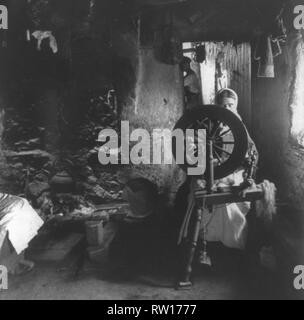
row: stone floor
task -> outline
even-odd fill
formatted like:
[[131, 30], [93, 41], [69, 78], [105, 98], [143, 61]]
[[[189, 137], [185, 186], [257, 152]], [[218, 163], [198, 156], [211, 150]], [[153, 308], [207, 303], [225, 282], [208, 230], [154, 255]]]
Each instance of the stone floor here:
[[[295, 237], [295, 231], [293, 227], [289, 232], [284, 234], [278, 227], [280, 237], [276, 237], [276, 249], [279, 267], [275, 273], [260, 267], [248, 271], [242, 268], [235, 257], [231, 257], [231, 252], [227, 256], [237, 268], [227, 268], [226, 261], [221, 259], [218, 267], [197, 267], [194, 273], [194, 284], [191, 290], [185, 291], [178, 291], [174, 289], [176, 281], [174, 270], [177, 264], [165, 261], [164, 267], [157, 271], [150, 267], [144, 271], [133, 273], [129, 270], [113, 273], [113, 268], [109, 266], [106, 259], [95, 261], [91, 261], [81, 248], [60, 262], [36, 262], [36, 267], [28, 274], [21, 276], [9, 276], [8, 290], [0, 292], [0, 300], [42, 299], [53, 300], [78, 300], [82, 299], [97, 300], [123, 300], [127, 299], [134, 300], [192, 300], [223, 299], [227, 300], [250, 299], [300, 299], [304, 298], [293, 287], [293, 268], [304, 259], [294, 259], [294, 250], [298, 246], [297, 252], [302, 252], [302, 240]], [[61, 256], [61, 247], [54, 246]], [[281, 223], [286, 231], [286, 223]], [[287, 235], [292, 233], [292, 237]]]
[[27, 275], [21, 276], [9, 277], [9, 289], [0, 293], [0, 300], [21, 300], [25, 299], [34, 300], [40, 299], [53, 300], [78, 300], [82, 299], [97, 300], [123, 300], [127, 299], [134, 300], [203, 300], [226, 299], [230, 300], [245, 299], [282, 299], [297, 298], [282, 285], [278, 277], [265, 270], [261, 270], [253, 275], [238, 274], [229, 272], [215, 272], [211, 269], [205, 270], [197, 270], [195, 277], [195, 282], [191, 290], [185, 291], [178, 291], [174, 289], [175, 279], [168, 273], [156, 276], [152, 274], [138, 275], [129, 279], [121, 279], [110, 277], [106, 270], [86, 260], [80, 271], [76, 276], [72, 263], [64, 267], [39, 265]]

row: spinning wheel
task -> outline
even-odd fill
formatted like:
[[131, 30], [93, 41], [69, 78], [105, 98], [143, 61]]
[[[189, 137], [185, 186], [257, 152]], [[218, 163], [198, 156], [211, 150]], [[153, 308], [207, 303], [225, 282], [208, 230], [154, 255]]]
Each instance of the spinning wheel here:
[[[197, 145], [199, 142], [197, 138], [197, 129], [206, 129], [206, 134], [207, 150], [211, 144], [214, 173], [214, 178], [219, 179], [227, 176], [233, 172], [244, 163], [243, 162], [248, 149], [248, 138], [247, 131], [242, 121], [233, 113], [221, 107], [213, 105], [204, 105], [192, 109], [185, 113], [183, 117], [178, 121], [174, 129], [182, 129], [185, 133], [187, 129], [195, 129], [195, 134], [193, 143], [194, 155], [197, 155]], [[176, 143], [174, 140], [172, 143], [174, 156], [176, 159], [177, 149]], [[183, 170], [185, 170], [193, 165], [187, 163], [180, 165]], [[185, 146], [184, 150], [186, 150], [186, 137], [184, 142]], [[184, 159], [187, 159], [186, 154]]]
[[[198, 241], [204, 209], [207, 208], [212, 212], [212, 206], [235, 202], [252, 201], [262, 198], [263, 192], [257, 188], [250, 189], [253, 185], [252, 181], [254, 176], [256, 157], [255, 152], [249, 152], [250, 156], [246, 160], [249, 144], [249, 139], [247, 131], [243, 123], [239, 117], [233, 113], [219, 106], [213, 105], [204, 105], [192, 109], [185, 113], [183, 117], [178, 121], [174, 129], [181, 129], [184, 133], [184, 157], [186, 163], [180, 165], [183, 171], [198, 164], [193, 164], [194, 161], [187, 161], [189, 149], [192, 155], [199, 156], [199, 144], [204, 142], [199, 141], [198, 129], [205, 129], [206, 133], [206, 156], [206, 169], [203, 180], [207, 183], [203, 186], [190, 188], [190, 194], [188, 206], [180, 231], [179, 242], [186, 238], [188, 247], [186, 254], [186, 258], [181, 277], [177, 285], [178, 289], [186, 289], [191, 287], [191, 279], [192, 265]], [[226, 177], [241, 167], [243, 164], [246, 175], [246, 179], [241, 185], [237, 186], [217, 187], [213, 181]], [[172, 145], [173, 156], [177, 159], [177, 142], [173, 140]], [[203, 255], [204, 259], [207, 257], [206, 248], [207, 241], [203, 239]], [[192, 135], [187, 134], [186, 129], [192, 129]], [[197, 181], [195, 176], [192, 181]]]

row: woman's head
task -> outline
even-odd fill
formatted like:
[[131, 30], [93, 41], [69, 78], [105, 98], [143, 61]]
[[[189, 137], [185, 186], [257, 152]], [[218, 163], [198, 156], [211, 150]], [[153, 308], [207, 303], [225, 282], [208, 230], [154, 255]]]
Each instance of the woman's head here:
[[238, 99], [236, 92], [230, 89], [226, 88], [227, 89], [223, 89], [217, 92], [215, 99], [216, 104], [225, 108], [235, 113], [237, 113]]

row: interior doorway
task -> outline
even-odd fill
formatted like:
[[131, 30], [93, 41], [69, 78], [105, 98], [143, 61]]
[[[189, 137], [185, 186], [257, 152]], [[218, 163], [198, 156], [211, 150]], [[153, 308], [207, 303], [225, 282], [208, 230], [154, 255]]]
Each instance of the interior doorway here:
[[244, 42], [237, 44], [230, 42], [185, 42], [183, 45], [183, 54], [192, 60], [191, 67], [199, 79], [201, 91], [200, 99], [202, 104], [214, 104], [215, 95], [218, 90], [225, 88], [232, 88], [238, 95], [239, 99], [238, 110], [247, 128], [251, 128], [252, 113], [251, 100], [251, 46], [249, 42]]

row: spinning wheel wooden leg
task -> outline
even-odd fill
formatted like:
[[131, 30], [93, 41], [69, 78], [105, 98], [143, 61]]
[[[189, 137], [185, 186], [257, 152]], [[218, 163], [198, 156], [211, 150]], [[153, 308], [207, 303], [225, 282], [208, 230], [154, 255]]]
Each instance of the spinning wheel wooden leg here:
[[177, 289], [190, 289], [192, 285], [192, 283], [190, 280], [191, 275], [192, 271], [192, 265], [197, 245], [201, 225], [202, 217], [202, 208], [201, 210], [200, 208], [195, 210], [196, 215], [195, 218], [194, 229], [192, 233], [191, 234], [190, 245], [189, 249], [187, 253], [187, 257], [184, 270], [183, 271], [183, 275], [181, 281], [179, 281], [177, 285]]

